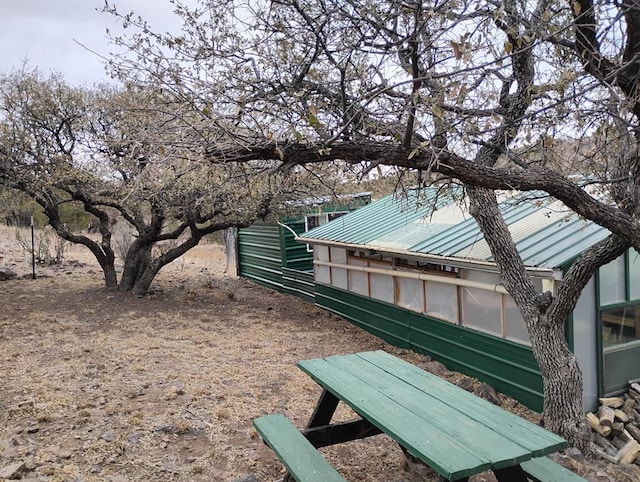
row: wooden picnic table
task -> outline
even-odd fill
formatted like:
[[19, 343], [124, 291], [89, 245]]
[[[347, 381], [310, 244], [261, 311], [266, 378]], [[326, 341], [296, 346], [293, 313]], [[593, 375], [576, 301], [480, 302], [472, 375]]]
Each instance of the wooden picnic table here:
[[[413, 365], [383, 351], [376, 351], [299, 361], [298, 366], [324, 389], [306, 428], [301, 431], [310, 443], [316, 448], [385, 433], [395, 440], [401, 447], [439, 473], [445, 480], [464, 481], [474, 474], [489, 470], [493, 471], [498, 481], [525, 482], [528, 478], [520, 464], [567, 447], [567, 442], [562, 438]], [[362, 419], [343, 423], [332, 423], [332, 418], [340, 400], [352, 408]]]

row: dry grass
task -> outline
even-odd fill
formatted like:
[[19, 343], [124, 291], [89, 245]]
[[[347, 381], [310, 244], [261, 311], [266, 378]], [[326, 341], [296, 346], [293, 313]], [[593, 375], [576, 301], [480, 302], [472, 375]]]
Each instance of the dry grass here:
[[[0, 395], [0, 468], [15, 462], [24, 462], [36, 480], [61, 481], [230, 481], [253, 473], [259, 482], [281, 478], [281, 465], [252, 429], [251, 419], [266, 413], [283, 412], [298, 426], [304, 426], [320, 392], [318, 386], [294, 366], [301, 359], [382, 348], [417, 364], [422, 357], [389, 346], [352, 325], [303, 302], [222, 274], [224, 259], [221, 247], [205, 244], [159, 275], [154, 297], [137, 298], [103, 291], [100, 272], [85, 253], [70, 250], [67, 259], [81, 259], [84, 264], [39, 270], [48, 276], [36, 280], [24, 279], [0, 283], [0, 369], [3, 377]], [[400, 450], [389, 438], [381, 436], [322, 450], [349, 481], [400, 481], [437, 480], [426, 468], [408, 470]], [[6, 230], [0, 230], [0, 266], [9, 265], [22, 274], [30, 272], [28, 264]], [[343, 407], [338, 415], [344, 420], [354, 416]], [[473, 478], [475, 482], [494, 480], [486, 474]]]

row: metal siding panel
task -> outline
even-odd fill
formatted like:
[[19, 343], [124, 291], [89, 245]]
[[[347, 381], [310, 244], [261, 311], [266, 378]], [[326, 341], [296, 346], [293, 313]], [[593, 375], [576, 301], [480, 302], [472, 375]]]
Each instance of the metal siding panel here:
[[[472, 260], [493, 261], [492, 255], [474, 218], [468, 218], [452, 226], [444, 227], [447, 208], [440, 214], [436, 209], [434, 217], [438, 221], [429, 227], [432, 211], [428, 201], [434, 199], [435, 190], [427, 190], [426, 201], [417, 207], [415, 190], [411, 190], [408, 200], [399, 202], [391, 195], [308, 232], [303, 236], [326, 242], [346, 243], [376, 249], [386, 248], [390, 252], [412, 252], [429, 255], [452, 257]], [[563, 206], [557, 201], [547, 206], [524, 200], [520, 205], [510, 201], [500, 203], [500, 209], [511, 230], [515, 241], [526, 265], [550, 269], [563, 268], [583, 251], [608, 235], [608, 231], [592, 223], [587, 223], [572, 214], [568, 223], [564, 218]], [[452, 202], [449, 197], [438, 199], [439, 209], [446, 205], [445, 198]], [[427, 225], [420, 227], [421, 218], [426, 219]], [[453, 211], [455, 220], [464, 217]]]
[[246, 228], [240, 229], [238, 235], [238, 246], [240, 265], [240, 275], [257, 283], [279, 291], [283, 291], [282, 272], [282, 261], [280, 245], [279, 227], [276, 225], [256, 224]]
[[574, 215], [572, 215], [564, 220], [558, 221], [521, 240], [517, 245], [523, 259], [528, 266], [555, 268], [563, 266], [588, 248], [609, 235], [609, 231], [593, 223], [588, 223]]
[[313, 272], [305, 272], [287, 268], [283, 268], [283, 283], [285, 290], [287, 293], [298, 297], [313, 305], [315, 300], [314, 294], [315, 288], [315, 284]]
[[[287, 267], [304, 271], [309, 271], [313, 270], [313, 253], [307, 251], [307, 245], [302, 243], [297, 242], [292, 232], [284, 227], [280, 227], [281, 244], [282, 254], [282, 264], [283, 268]], [[301, 221], [287, 223], [287, 226], [299, 234], [304, 232], [305, 223]]]
[[[483, 236], [477, 224], [473, 218], [468, 218], [458, 224], [439, 233], [412, 247], [410, 251], [447, 256], [455, 256], [472, 259], [480, 259], [484, 260], [485, 258], [472, 257], [466, 253], [467, 249], [470, 255], [474, 246], [483, 241]], [[537, 208], [529, 203], [524, 203], [517, 206], [503, 203], [499, 206], [505, 221], [509, 224], [517, 222], [523, 219]]]

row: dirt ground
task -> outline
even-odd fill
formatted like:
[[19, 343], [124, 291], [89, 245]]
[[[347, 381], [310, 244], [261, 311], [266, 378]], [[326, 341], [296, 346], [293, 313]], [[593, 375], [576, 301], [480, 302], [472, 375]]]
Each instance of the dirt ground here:
[[[145, 481], [273, 481], [282, 477], [282, 466], [252, 428], [251, 419], [267, 413], [284, 412], [298, 427], [304, 426], [320, 393], [319, 387], [295, 366], [297, 360], [381, 348], [409, 361], [428, 368], [425, 358], [390, 346], [346, 322], [304, 302], [224, 274], [225, 255], [220, 245], [201, 245], [161, 272], [154, 284], [154, 294], [141, 298], [103, 290], [101, 272], [86, 250], [71, 248], [60, 266], [38, 267], [38, 279], [29, 279], [29, 259], [15, 240], [15, 231], [0, 227], [0, 267], [10, 267], [20, 278], [0, 283], [0, 474], [31, 481], [108, 482]], [[407, 463], [398, 447], [384, 435], [321, 450], [348, 481], [436, 481], [435, 475], [428, 468]], [[602, 462], [586, 462], [566, 455], [559, 460], [592, 481], [638, 481], [637, 466], [618, 468]], [[537, 416], [502, 396], [504, 402], [534, 421]], [[338, 415], [343, 419], [354, 418], [354, 414], [342, 406]], [[475, 482], [495, 480], [490, 474], [481, 474], [471, 479]], [[455, 373], [442, 375], [459, 384], [465, 377]]]

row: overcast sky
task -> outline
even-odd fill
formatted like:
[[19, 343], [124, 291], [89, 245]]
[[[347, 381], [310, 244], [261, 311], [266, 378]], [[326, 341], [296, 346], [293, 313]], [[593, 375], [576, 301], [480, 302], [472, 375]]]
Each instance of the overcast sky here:
[[[84, 49], [76, 41], [105, 56], [110, 50], [105, 31], [107, 27], [115, 31], [119, 29], [114, 16], [98, 12], [104, 4], [104, 0], [0, 0], [0, 72], [5, 74], [20, 69], [25, 58], [29, 67], [37, 67], [43, 74], [53, 70], [64, 74], [67, 81], [73, 84], [87, 84], [108, 80], [99, 57]], [[135, 11], [149, 21], [155, 30], [178, 31], [180, 24], [179, 18], [173, 14], [173, 8], [167, 0], [110, 0], [110, 3], [116, 3], [123, 12]]]

